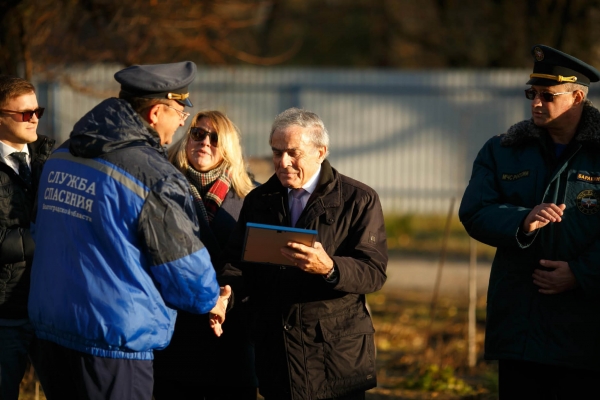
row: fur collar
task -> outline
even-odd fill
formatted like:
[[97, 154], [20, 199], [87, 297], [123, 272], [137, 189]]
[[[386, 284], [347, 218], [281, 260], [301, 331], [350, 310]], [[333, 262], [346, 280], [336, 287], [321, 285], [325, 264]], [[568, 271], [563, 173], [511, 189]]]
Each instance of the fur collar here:
[[[600, 111], [594, 107], [591, 101], [585, 100], [581, 117], [575, 139], [580, 142], [591, 142], [600, 145]], [[501, 135], [501, 144], [504, 146], [516, 146], [541, 137], [546, 133], [545, 129], [538, 127], [533, 123], [533, 119], [528, 119], [520, 122], [510, 127], [506, 133]]]

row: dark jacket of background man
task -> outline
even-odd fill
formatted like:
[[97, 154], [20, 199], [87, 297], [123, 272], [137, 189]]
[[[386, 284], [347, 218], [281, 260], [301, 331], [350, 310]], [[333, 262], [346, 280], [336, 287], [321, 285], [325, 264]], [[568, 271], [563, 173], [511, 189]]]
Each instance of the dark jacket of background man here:
[[29, 290], [29, 278], [34, 248], [34, 243], [31, 236], [29, 225], [40, 176], [44, 163], [49, 156], [55, 141], [43, 135], [38, 135], [38, 140], [28, 145], [31, 158], [31, 166], [33, 182], [31, 189], [26, 188], [13, 169], [4, 163], [0, 163], [0, 319], [28, 319], [27, 305]]
[[28, 316], [28, 297], [30, 289], [30, 276], [34, 251], [34, 244], [30, 230], [33, 208], [41, 172], [44, 164], [51, 152], [55, 141], [37, 133], [37, 128], [44, 111], [38, 104], [34, 86], [24, 79], [7, 75], [0, 75], [0, 156], [0, 400], [18, 400], [20, 389], [20, 385], [29, 362], [35, 365], [38, 376], [42, 375], [39, 362], [38, 342]]

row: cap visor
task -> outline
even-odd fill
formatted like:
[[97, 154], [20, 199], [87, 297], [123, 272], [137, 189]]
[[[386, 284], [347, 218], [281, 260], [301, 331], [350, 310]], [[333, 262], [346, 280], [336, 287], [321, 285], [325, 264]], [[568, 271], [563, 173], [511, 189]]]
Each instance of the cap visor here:
[[183, 100], [174, 100], [176, 101], [180, 104], [187, 107], [193, 107], [193, 105], [189, 99], [190, 98], [187, 98]]
[[526, 85], [547, 86], [555, 86], [560, 84], [562, 84], [554, 80], [545, 79], [541, 78], [531, 78], [526, 84]]

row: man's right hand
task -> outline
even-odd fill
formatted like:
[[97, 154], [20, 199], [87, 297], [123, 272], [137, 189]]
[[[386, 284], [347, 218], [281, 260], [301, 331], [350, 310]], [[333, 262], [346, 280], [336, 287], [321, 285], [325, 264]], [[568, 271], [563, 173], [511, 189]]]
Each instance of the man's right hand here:
[[541, 228], [552, 222], [561, 222], [564, 208], [565, 209], [566, 207], [565, 203], [557, 206], [553, 203], [542, 203], [533, 208], [531, 212], [527, 216], [523, 222], [522, 229], [525, 234]]

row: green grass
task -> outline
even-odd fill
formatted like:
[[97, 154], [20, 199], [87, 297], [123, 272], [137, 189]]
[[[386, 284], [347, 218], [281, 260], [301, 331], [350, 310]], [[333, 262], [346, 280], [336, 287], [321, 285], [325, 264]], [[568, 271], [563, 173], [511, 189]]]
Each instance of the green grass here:
[[[446, 226], [447, 217], [442, 215], [424, 215], [404, 214], [402, 215], [385, 215], [385, 222], [388, 245], [388, 249], [392, 251], [400, 251], [413, 254], [432, 255], [438, 256], [442, 251]], [[446, 256], [454, 258], [468, 258], [470, 253], [470, 238], [458, 219], [455, 215], [450, 221], [446, 246]], [[481, 260], [492, 260], [495, 253], [495, 248], [476, 241], [477, 258]]]

